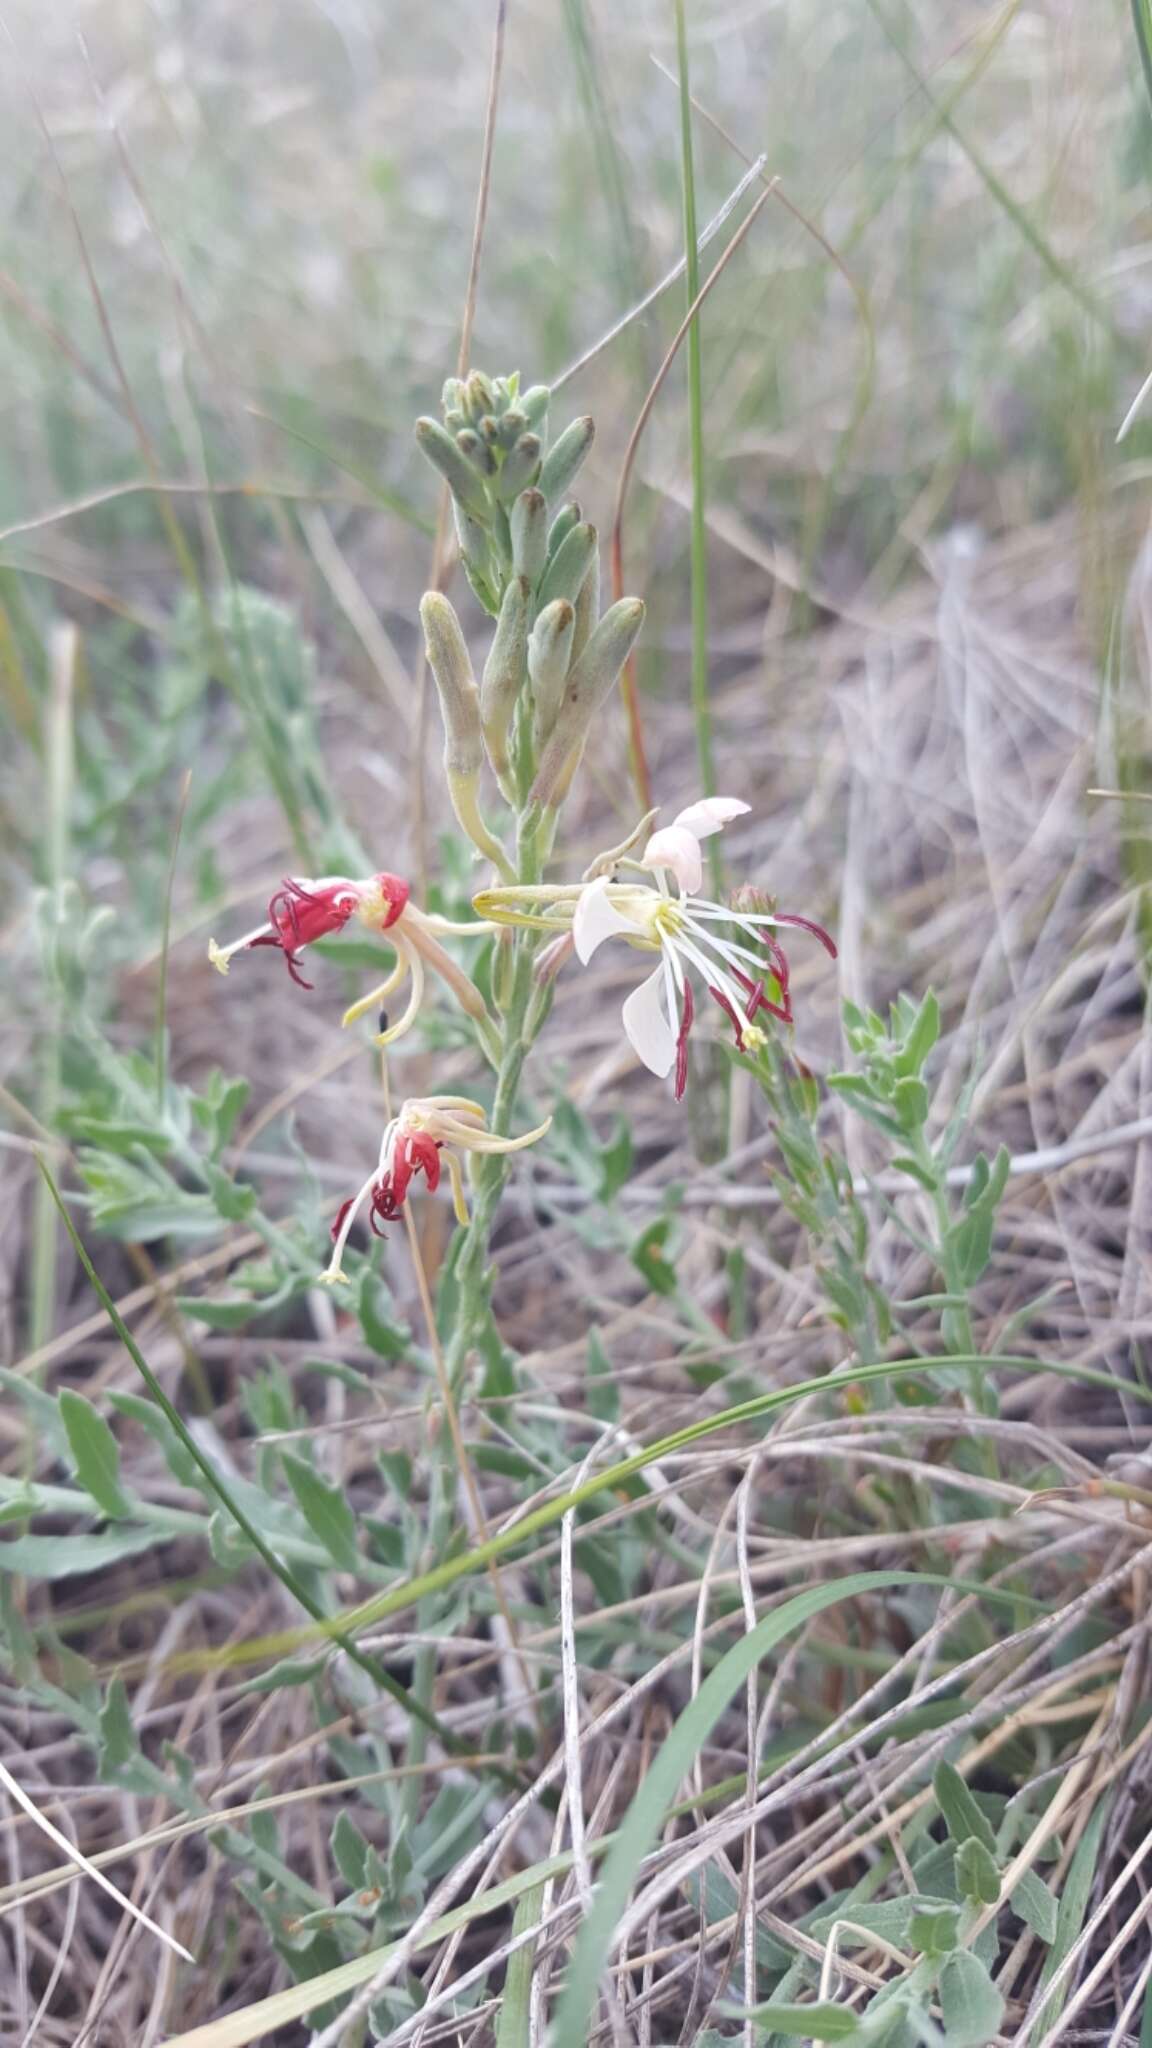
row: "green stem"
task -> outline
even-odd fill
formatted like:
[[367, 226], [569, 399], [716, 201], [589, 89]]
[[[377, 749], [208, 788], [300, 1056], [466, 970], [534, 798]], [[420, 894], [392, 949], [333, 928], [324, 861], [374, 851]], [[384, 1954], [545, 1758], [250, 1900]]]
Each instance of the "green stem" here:
[[[690, 578], [692, 625], [691, 693], [702, 794], [714, 795], [716, 784], [708, 683], [708, 599], [705, 466], [700, 313], [690, 324], [686, 340], [692, 483], [690, 538]], [[682, 177], [686, 300], [690, 309], [700, 294], [699, 260], [692, 135], [692, 111], [686, 25], [685, 0], [674, 0], [680, 97]], [[716, 895], [724, 884], [718, 834], [709, 845], [709, 866]]]

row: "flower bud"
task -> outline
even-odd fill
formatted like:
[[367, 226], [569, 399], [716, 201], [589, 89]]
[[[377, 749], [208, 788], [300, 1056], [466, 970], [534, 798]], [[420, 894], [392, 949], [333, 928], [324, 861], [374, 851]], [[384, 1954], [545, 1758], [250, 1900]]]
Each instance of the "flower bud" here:
[[419, 605], [428, 661], [437, 686], [445, 732], [444, 767], [451, 800], [460, 825], [472, 843], [504, 873], [509, 871], [504, 853], [483, 820], [479, 806], [479, 784], [484, 755], [479, 693], [465, 641], [453, 606], [441, 592], [427, 592]]
[[489, 516], [488, 501], [483, 478], [454, 439], [441, 424], [428, 416], [417, 420], [415, 431], [416, 439], [422, 451], [444, 477], [457, 500], [476, 519], [485, 523]]
[[[531, 585], [525, 576], [512, 576], [505, 591], [489, 656], [484, 669], [481, 692], [481, 715], [484, 738], [495, 773], [503, 784], [509, 773], [508, 738], [512, 718], [526, 678], [527, 648], [532, 605]], [[515, 510], [512, 527], [515, 534]]]
[[452, 499], [453, 514], [461, 560], [471, 586], [486, 611], [494, 615], [498, 608], [488, 578], [489, 545], [488, 536], [483, 526], [466, 512], [456, 497]]
[[456, 434], [456, 446], [483, 476], [494, 475], [496, 464], [488, 439], [467, 426]]
[[541, 470], [539, 487], [549, 502], [561, 498], [572, 482], [589, 452], [595, 432], [593, 419], [586, 416], [571, 423], [549, 449]]
[[571, 657], [572, 663], [579, 659], [598, 621], [600, 613], [600, 564], [598, 552], [594, 552], [588, 570], [575, 601], [575, 624]]
[[457, 615], [450, 601], [439, 591], [429, 591], [421, 601], [420, 614], [425, 636], [427, 656], [437, 688], [445, 733], [445, 767], [450, 781], [455, 775], [478, 776], [484, 758], [479, 694], [469, 655]]
[[510, 407], [502, 416], [499, 426], [500, 445], [506, 450], [510, 450], [523, 433], [527, 431], [529, 424], [527, 417], [519, 407]]
[[539, 613], [528, 642], [528, 670], [534, 693], [534, 730], [538, 750], [545, 743], [555, 723], [568, 673], [575, 622], [574, 607], [570, 601], [559, 598]]
[[475, 421], [484, 415], [493, 411], [497, 403], [495, 390], [491, 382], [481, 371], [473, 370], [464, 382], [464, 404], [469, 416]]
[[626, 598], [610, 607], [591, 634], [580, 658], [569, 671], [557, 717], [543, 753], [530, 798], [543, 806], [553, 806], [566, 792], [583, 751], [592, 719], [611, 691], [639, 635], [646, 611], [640, 598]]
[[541, 493], [534, 488], [523, 492], [513, 504], [510, 517], [513, 564], [516, 574], [524, 577], [534, 589], [543, 570], [547, 552], [547, 518], [546, 503]]
[[506, 458], [496, 486], [497, 494], [503, 503], [515, 498], [527, 486], [533, 483], [540, 469], [541, 445], [536, 434], [524, 433], [518, 440]]
[[559, 598], [574, 604], [596, 554], [598, 537], [594, 526], [585, 522], [574, 525], [549, 561], [538, 592], [538, 601], [542, 608]]
[[531, 387], [518, 398], [519, 409], [524, 413], [529, 424], [536, 428], [542, 433], [549, 406], [551, 393], [549, 387], [541, 384]]
[[570, 501], [561, 507], [551, 524], [548, 534], [548, 557], [549, 561], [556, 554], [571, 531], [580, 522], [581, 508], [577, 502]]

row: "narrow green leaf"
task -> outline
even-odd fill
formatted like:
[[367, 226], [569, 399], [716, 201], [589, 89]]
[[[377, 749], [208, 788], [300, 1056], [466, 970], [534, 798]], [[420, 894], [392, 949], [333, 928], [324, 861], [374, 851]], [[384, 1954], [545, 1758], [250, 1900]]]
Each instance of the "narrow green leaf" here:
[[0, 1571], [15, 1572], [48, 1581], [103, 1571], [126, 1558], [138, 1555], [169, 1539], [170, 1533], [161, 1528], [118, 1527], [74, 1535], [24, 1535], [11, 1540], [0, 1541]]
[[120, 1455], [116, 1440], [108, 1423], [84, 1396], [66, 1388], [59, 1396], [59, 1408], [79, 1481], [106, 1515], [113, 1519], [124, 1519], [131, 1514], [130, 1505], [119, 1484]]
[[984, 1844], [973, 1836], [960, 1845], [956, 1855], [956, 1878], [963, 1896], [979, 1904], [990, 1905], [997, 1903], [1000, 1895], [1000, 1881], [996, 1863]]
[[943, 1583], [937, 1576], [904, 1571], [861, 1572], [804, 1591], [767, 1616], [727, 1651], [707, 1677], [664, 1741], [632, 1801], [609, 1854], [591, 1908], [575, 1944], [550, 2036], [550, 2048], [587, 2048], [597, 1988], [638, 1869], [656, 1840], [677, 1790], [722, 1714], [754, 1669], [793, 1629], [837, 1602], [873, 1591], [887, 1591], [899, 1586]]
[[860, 2020], [850, 2009], [830, 2001], [820, 2001], [807, 2004], [769, 2001], [752, 2009], [751, 2014], [758, 2024], [777, 2033], [809, 2040], [836, 2041], [850, 2041], [861, 2034]]
[[933, 1788], [936, 1799], [954, 1841], [960, 1845], [972, 1837], [980, 1842], [991, 1855], [995, 1849], [995, 1837], [991, 1826], [960, 1774], [951, 1763], [943, 1759], [934, 1773]]
[[342, 1569], [354, 1570], [359, 1563], [356, 1517], [344, 1493], [325, 1479], [306, 1461], [293, 1452], [282, 1453], [282, 1464], [300, 1509], [312, 1532]]
[[946, 1957], [941, 1967], [939, 1991], [947, 2048], [985, 2048], [999, 2030], [1004, 2011], [1004, 2000], [984, 1965], [969, 1951], [957, 1950]]
[[1050, 1945], [1056, 1938], [1058, 1912], [1057, 1901], [1048, 1884], [1032, 1869], [1022, 1873], [1010, 1895], [1012, 1907], [1037, 1936]]
[[[508, 1963], [500, 2011], [495, 2048], [529, 2048], [530, 2036], [529, 2012], [535, 1951], [533, 1942], [525, 1942], [524, 1946], [514, 1952]], [[535, 1886], [520, 1899], [513, 1921], [513, 1936], [522, 1935], [538, 1923], [544, 1894], [544, 1886]]]
[[[1040, 1976], [1041, 1989], [1050, 1981], [1070, 1951], [1080, 1934], [1095, 1880], [1101, 1839], [1114, 1803], [1114, 1795], [1108, 1794], [1098, 1802], [1091, 1813], [1068, 1869], [1058, 1906], [1055, 1936]], [[1066, 1978], [1050, 1996], [1038, 2016], [1032, 2039], [1041, 2040], [1055, 2024], [1073, 1987]]]
[[338, 1872], [352, 1891], [360, 1890], [365, 1884], [369, 1844], [355, 1824], [346, 1808], [340, 1812], [330, 1834], [329, 1847]]

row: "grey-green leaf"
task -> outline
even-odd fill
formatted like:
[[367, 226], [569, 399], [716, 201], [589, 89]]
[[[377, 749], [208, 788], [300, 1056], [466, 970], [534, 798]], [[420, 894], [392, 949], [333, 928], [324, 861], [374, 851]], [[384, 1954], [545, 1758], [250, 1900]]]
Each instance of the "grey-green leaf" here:
[[978, 1903], [990, 1905], [997, 1903], [1000, 1893], [1000, 1880], [995, 1860], [981, 1841], [972, 1836], [958, 1847], [956, 1857], [956, 1878], [963, 1897]]
[[1037, 1936], [1048, 1945], [1055, 1940], [1057, 1925], [1057, 1900], [1045, 1880], [1034, 1870], [1025, 1870], [1021, 1875], [1010, 1895], [1012, 1907]]
[[939, 1990], [947, 2048], [985, 2048], [999, 2030], [1004, 2010], [1004, 2000], [984, 1965], [969, 1951], [957, 1950], [945, 1958], [940, 1971]]
[[119, 1482], [120, 1457], [117, 1443], [108, 1423], [84, 1396], [66, 1388], [59, 1396], [59, 1409], [78, 1479], [104, 1514], [114, 1519], [125, 1519], [132, 1511]]
[[326, 1480], [302, 1458], [291, 1452], [284, 1452], [282, 1458], [284, 1469], [300, 1509], [314, 1535], [341, 1568], [354, 1571], [359, 1561], [355, 1514], [340, 1489]]
[[995, 1847], [995, 1837], [991, 1826], [960, 1774], [951, 1763], [944, 1760], [937, 1766], [933, 1781], [934, 1793], [953, 1839], [960, 1845], [972, 1837], [980, 1842], [991, 1855]]

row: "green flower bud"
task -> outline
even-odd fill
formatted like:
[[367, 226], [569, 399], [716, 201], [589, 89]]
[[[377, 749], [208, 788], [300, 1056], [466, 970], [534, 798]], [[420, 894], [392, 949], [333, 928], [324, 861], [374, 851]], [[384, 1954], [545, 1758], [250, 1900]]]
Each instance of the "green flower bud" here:
[[595, 528], [586, 522], [573, 526], [549, 561], [538, 594], [538, 602], [542, 607], [560, 597], [574, 604], [597, 552], [597, 533]]
[[548, 541], [548, 559], [552, 558], [572, 530], [580, 522], [581, 508], [577, 502], [570, 501], [561, 507], [555, 517], [549, 530]]
[[553, 501], [562, 497], [576, 476], [591, 447], [595, 431], [593, 419], [586, 416], [571, 423], [549, 449], [541, 471], [539, 486], [546, 498]]
[[531, 387], [519, 397], [519, 405], [529, 423], [542, 431], [550, 403], [550, 388], [544, 385], [537, 385]]
[[510, 523], [514, 570], [534, 588], [543, 570], [547, 551], [547, 515], [545, 499], [535, 488], [523, 491], [511, 508]]
[[471, 515], [483, 523], [488, 519], [488, 502], [483, 478], [454, 439], [440, 423], [429, 417], [417, 420], [415, 431], [416, 439], [422, 451], [447, 481], [454, 496]]
[[471, 428], [466, 427], [456, 434], [456, 446], [482, 475], [489, 476], [494, 473], [496, 466], [495, 458], [491, 448], [479, 434]]
[[438, 690], [445, 735], [444, 766], [451, 800], [460, 825], [473, 844], [504, 873], [509, 872], [506, 857], [482, 818], [479, 805], [479, 784], [484, 755], [479, 692], [459, 621], [451, 603], [441, 592], [431, 591], [421, 601], [420, 614], [425, 636], [427, 658]]
[[461, 560], [470, 584], [486, 611], [494, 615], [499, 608], [489, 579], [489, 545], [487, 530], [469, 515], [454, 496], [452, 503], [454, 520]]
[[581, 655], [600, 616], [600, 589], [601, 583], [599, 553], [594, 551], [588, 570], [575, 601], [575, 624], [571, 659], [574, 663]]
[[512, 719], [526, 679], [528, 638], [532, 607], [531, 584], [524, 576], [513, 576], [506, 587], [489, 656], [483, 672], [480, 701], [483, 733], [494, 771], [503, 785], [509, 776], [508, 739]]
[[641, 630], [646, 608], [639, 598], [626, 598], [613, 605], [595, 627], [578, 661], [570, 669], [553, 729], [543, 752], [529, 799], [543, 807], [554, 806], [565, 794], [582, 755], [592, 721], [613, 688]]
[[473, 370], [464, 383], [464, 406], [473, 422], [478, 421], [484, 414], [493, 412], [496, 404], [496, 395], [491, 381], [481, 372]]
[[469, 654], [457, 615], [447, 596], [432, 590], [423, 597], [420, 608], [428, 661], [437, 687], [445, 733], [445, 765], [450, 781], [454, 775], [478, 775], [483, 761], [480, 698]]
[[505, 502], [517, 496], [525, 487], [533, 483], [540, 469], [541, 443], [536, 435], [526, 433], [520, 437], [506, 458], [496, 486], [501, 501]]
[[441, 396], [441, 402], [442, 410], [446, 413], [452, 409], [460, 410], [464, 402], [464, 386], [460, 379], [450, 376], [444, 383]]
[[539, 613], [528, 642], [527, 662], [534, 695], [534, 733], [538, 751], [544, 745], [555, 723], [568, 673], [575, 625], [575, 610], [570, 600], [561, 598], [549, 604]]
[[505, 450], [511, 449], [521, 434], [527, 431], [529, 424], [526, 416], [519, 407], [510, 407], [503, 415], [500, 421], [500, 443]]

